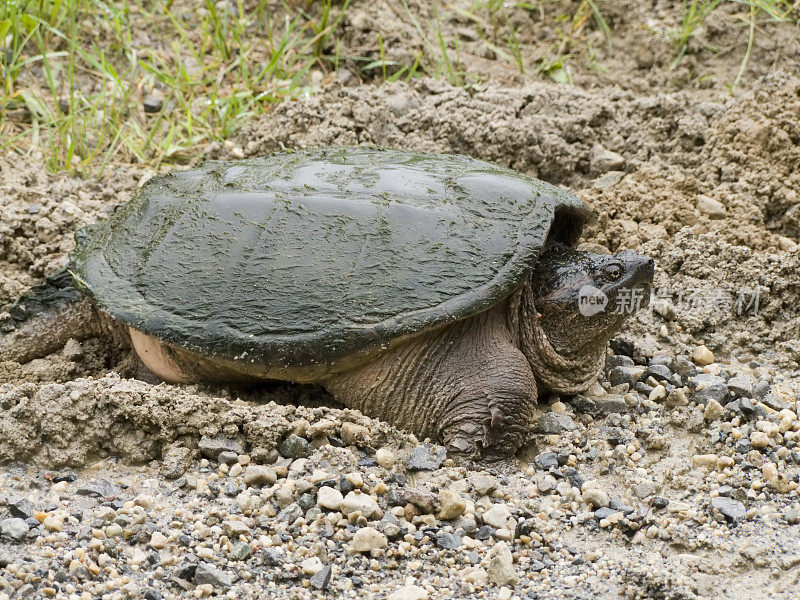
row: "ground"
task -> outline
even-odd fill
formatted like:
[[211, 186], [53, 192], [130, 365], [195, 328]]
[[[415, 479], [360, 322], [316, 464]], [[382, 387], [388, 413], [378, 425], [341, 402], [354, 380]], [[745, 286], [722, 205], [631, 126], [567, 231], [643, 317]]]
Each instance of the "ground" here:
[[[158, 385], [136, 380], [129, 354], [98, 339], [68, 344], [63, 351], [25, 365], [0, 362], [0, 597], [163, 597], [218, 594], [232, 597], [525, 598], [796, 598], [800, 590], [799, 483], [800, 242], [800, 47], [796, 16], [779, 24], [739, 3], [724, 2], [681, 44], [682, 3], [597, 2], [604, 21], [595, 17], [588, 2], [478, 3], [355, 2], [331, 7], [331, 22], [342, 16], [319, 52], [336, 60], [311, 63], [290, 98], [236, 121], [236, 127], [174, 152], [139, 152], [135, 144], [73, 160], [35, 124], [30, 102], [6, 105], [0, 130], [12, 140], [0, 157], [0, 308], [67, 262], [76, 229], [111, 213], [156, 171], [180, 162], [262, 155], [283, 148], [366, 144], [473, 155], [571, 189], [598, 213], [582, 242], [595, 250], [636, 249], [656, 260], [656, 297], [611, 344], [607, 368], [599, 384], [580, 397], [547, 398], [517, 465], [496, 470], [456, 465], [413, 436], [338, 406], [318, 389], [283, 384], [255, 390]], [[174, 88], [151, 89], [163, 102], [159, 113], [129, 117], [168, 135], [163, 123], [187, 121]], [[168, 44], [138, 11], [131, 11], [132, 44], [156, 53]], [[16, 85], [47, 98], [43, 71], [22, 71]], [[90, 97], [92, 70], [80, 71], [82, 98]], [[269, 50], [255, 45], [252, 55], [269, 61]], [[176, 2], [174, 13], [187, 20], [187, 8]], [[147, 90], [123, 99], [143, 103]], [[71, 169], [52, 173], [54, 163]]]

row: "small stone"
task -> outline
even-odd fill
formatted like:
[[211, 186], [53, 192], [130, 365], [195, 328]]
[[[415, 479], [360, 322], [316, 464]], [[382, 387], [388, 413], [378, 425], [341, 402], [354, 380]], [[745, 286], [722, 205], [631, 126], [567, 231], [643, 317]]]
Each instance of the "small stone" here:
[[489, 562], [487, 572], [489, 580], [496, 585], [501, 586], [515, 586], [518, 580], [518, 576], [513, 564], [513, 559], [511, 551], [506, 543], [502, 541], [495, 544], [489, 552]]
[[51, 531], [59, 532], [63, 530], [63, 519], [58, 516], [52, 515], [45, 518], [42, 524], [46, 530]]
[[215, 589], [226, 590], [230, 588], [232, 584], [230, 575], [214, 566], [207, 563], [199, 563], [196, 568], [194, 576], [194, 584], [199, 585], [208, 584], [212, 585]]
[[324, 566], [322, 562], [318, 557], [314, 556], [315, 557], [308, 558], [302, 561], [300, 566], [303, 573], [307, 575], [314, 575], [322, 570]]
[[622, 155], [607, 149], [601, 145], [596, 144], [593, 149], [590, 158], [590, 163], [593, 170], [598, 173], [610, 171], [621, 171], [625, 165], [625, 159]]
[[790, 508], [784, 513], [784, 517], [785, 521], [789, 524], [796, 524], [800, 523], [800, 509], [796, 508]]
[[6, 504], [8, 510], [12, 517], [17, 517], [23, 519], [27, 519], [33, 517], [34, 510], [34, 506], [28, 499], [20, 497], [8, 497]]
[[369, 552], [375, 549], [387, 548], [388, 542], [386, 536], [377, 530], [371, 527], [363, 527], [356, 532], [353, 538], [351, 546], [357, 551], [362, 552]]
[[538, 427], [539, 432], [543, 434], [558, 434], [575, 430], [578, 427], [569, 415], [549, 412], [540, 419]]
[[344, 497], [339, 510], [346, 515], [350, 515], [351, 513], [358, 512], [368, 519], [372, 517], [376, 516], [381, 512], [377, 502], [373, 497], [358, 490], [355, 490], [350, 492]]
[[704, 412], [704, 416], [705, 420], [710, 421], [714, 421], [721, 418], [725, 413], [725, 408], [716, 400], [710, 399], [706, 405]]
[[775, 464], [771, 462], [765, 462], [762, 467], [762, 474], [766, 483], [770, 484], [774, 487], [778, 486], [780, 480], [778, 470]]
[[461, 495], [451, 490], [444, 489], [439, 492], [438, 500], [439, 504], [439, 509], [436, 517], [443, 520], [451, 520], [463, 515], [466, 509], [466, 504]]
[[505, 504], [494, 504], [490, 509], [483, 513], [483, 519], [485, 523], [496, 529], [504, 528], [507, 526], [508, 520], [511, 516], [511, 513]]
[[702, 467], [715, 470], [718, 458], [716, 454], [705, 454], [703, 455], [694, 455], [692, 458], [692, 462], [693, 466], [698, 467]]
[[428, 592], [422, 587], [415, 585], [406, 585], [391, 593], [388, 597], [388, 600], [427, 600], [429, 596]]
[[431, 514], [435, 511], [436, 503], [436, 495], [423, 489], [415, 488], [408, 488], [403, 491], [403, 497], [406, 503], [410, 503], [417, 507], [421, 512], [421, 514]]
[[0, 538], [2, 538], [12, 542], [20, 542], [26, 538], [30, 528], [24, 519], [16, 517], [0, 520]]
[[310, 582], [313, 588], [320, 590], [326, 590], [329, 586], [332, 574], [332, 567], [330, 564], [325, 566], [310, 577]]
[[76, 495], [100, 498], [107, 500], [113, 499], [120, 494], [122, 488], [104, 479], [99, 479], [82, 482], [75, 490]]
[[284, 522], [290, 525], [303, 516], [303, 510], [298, 504], [293, 502], [280, 511], [275, 518], [280, 522]]
[[244, 483], [249, 487], [254, 487], [274, 484], [277, 480], [277, 475], [274, 469], [268, 466], [251, 464], [243, 470], [242, 476]]
[[627, 412], [627, 405], [625, 401], [624, 396], [616, 394], [614, 395], [607, 395], [594, 398], [594, 410], [588, 411], [590, 414], [597, 415], [607, 415], [616, 413], [623, 414]]
[[738, 375], [728, 380], [727, 385], [728, 390], [735, 395], [741, 397], [752, 398], [753, 394], [753, 389], [751, 379], [745, 375]]
[[648, 396], [648, 400], [652, 402], [659, 402], [667, 398], [667, 393], [666, 389], [663, 385], [659, 384], [653, 388], [650, 392]]
[[375, 459], [380, 466], [386, 469], [391, 469], [396, 462], [396, 458], [393, 452], [389, 448], [382, 447], [377, 450], [375, 454]]
[[341, 425], [341, 439], [346, 445], [361, 446], [367, 446], [370, 442], [369, 430], [365, 427], [351, 422], [346, 422]]
[[726, 207], [719, 201], [705, 195], [698, 195], [696, 202], [696, 207], [698, 211], [712, 219], [721, 219], [725, 217], [726, 213]]
[[553, 452], [543, 452], [538, 455], [534, 460], [534, 462], [540, 469], [547, 470], [558, 467], [558, 455]]
[[714, 385], [709, 385], [694, 393], [692, 400], [699, 404], [706, 404], [712, 401], [723, 404], [728, 395], [728, 389], [726, 385], [722, 384], [712, 384]]
[[585, 503], [594, 506], [595, 508], [606, 507], [609, 505], [610, 500], [608, 494], [603, 490], [599, 488], [597, 482], [589, 480], [591, 481], [586, 481], [582, 487], [582, 498]]
[[718, 511], [730, 522], [736, 522], [743, 521], [746, 517], [746, 509], [742, 503], [732, 499], [718, 496], [719, 497], [712, 497], [710, 503], [712, 510]]
[[610, 382], [612, 386], [617, 386], [626, 383], [632, 386], [644, 375], [645, 371], [644, 367], [632, 366], [618, 366], [611, 369], [608, 376]]
[[769, 437], [766, 433], [759, 431], [753, 431], [750, 435], [750, 443], [752, 447], [757, 449], [764, 448], [768, 447], [770, 443]]
[[436, 545], [444, 549], [449, 549], [454, 550], [458, 549], [461, 544], [461, 538], [451, 533], [446, 532], [442, 532], [437, 535], [435, 539]]
[[155, 548], [159, 550], [165, 548], [168, 543], [168, 538], [162, 533], [157, 531], [152, 534], [149, 544]]
[[204, 456], [210, 460], [217, 461], [221, 452], [228, 451], [237, 454], [242, 454], [243, 450], [241, 442], [224, 436], [214, 436], [216, 437], [203, 436], [199, 443], [199, 449]]
[[219, 453], [217, 461], [222, 464], [232, 465], [238, 462], [238, 455], [233, 452], [225, 450]]
[[230, 560], [237, 561], [245, 561], [252, 555], [252, 550], [249, 544], [245, 542], [241, 541], [237, 541], [233, 543], [233, 547], [228, 555]]
[[282, 456], [293, 459], [308, 458], [314, 453], [315, 449], [308, 440], [295, 434], [291, 434], [279, 445], [278, 449]]
[[406, 467], [409, 471], [430, 470], [435, 470], [440, 468], [446, 457], [446, 449], [442, 446], [435, 445], [427, 444], [421, 444], [414, 448], [406, 463]]
[[322, 486], [317, 493], [317, 505], [323, 508], [336, 511], [340, 510], [344, 499], [343, 495], [335, 488], [327, 486]]
[[479, 473], [469, 478], [469, 480], [471, 485], [476, 494], [480, 496], [489, 495], [497, 489], [498, 485], [497, 479], [494, 476], [483, 473]]
[[714, 356], [710, 349], [709, 349], [704, 345], [702, 345], [697, 347], [693, 350], [692, 357], [693, 362], [697, 365], [701, 366], [705, 366], [714, 363]]
[[143, 107], [145, 113], [157, 113], [162, 109], [163, 105], [163, 100], [156, 96], [150, 94], [146, 94], [143, 99]]

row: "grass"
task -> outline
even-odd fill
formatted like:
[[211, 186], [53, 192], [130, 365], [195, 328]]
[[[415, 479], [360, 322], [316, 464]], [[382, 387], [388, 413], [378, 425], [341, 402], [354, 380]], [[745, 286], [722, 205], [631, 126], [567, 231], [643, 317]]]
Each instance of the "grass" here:
[[[267, 0], [249, 2], [247, 11], [240, 0], [229, 11], [218, 8], [225, 5], [207, 0], [181, 8], [172, 2], [77, 0], [8, 0], [0, 6], [0, 38], [3, 42], [0, 108], [0, 137], [3, 147], [11, 147], [22, 154], [40, 151], [51, 171], [69, 169], [98, 175], [112, 160], [143, 163], [157, 167], [163, 163], [184, 163], [194, 158], [209, 142], [227, 140], [245, 121], [268, 110], [277, 102], [311, 93], [313, 81], [330, 73], [334, 61], [323, 51], [347, 9], [349, 0], [333, 5], [331, 0], [316, 3], [313, 13], [287, 3], [276, 17]], [[162, 107], [151, 114], [143, 109], [143, 98], [154, 97], [153, 107]]]
[[[339, 34], [352, 0], [286, 0], [277, 8], [273, 0], [1, 0], [0, 11], [0, 147], [40, 157], [51, 171], [70, 170], [97, 176], [114, 163], [141, 163], [152, 167], [192, 161], [213, 143], [230, 139], [244, 123], [271, 110], [276, 103], [308, 95], [333, 78], [343, 61], [364, 80], [395, 81], [424, 76], [441, 78], [458, 87], [479, 84], [488, 76], [469, 71], [466, 55], [484, 55], [507, 63], [525, 79], [538, 76], [573, 85], [575, 69], [604, 71], [595, 48], [584, 34], [589, 27], [601, 32], [607, 56], [612, 52], [614, 32], [603, 14], [604, 0], [436, 0], [429, 4], [402, 0], [391, 7], [416, 37], [417, 50], [398, 60], [396, 40], [387, 46], [389, 31], [375, 32], [376, 45], [361, 56], [342, 56]], [[799, 0], [687, 0], [680, 23], [667, 33], [676, 50], [673, 67], [679, 64], [701, 25], [724, 3], [736, 1], [744, 7], [740, 25], [750, 28], [746, 49], [731, 91], [740, 83], [753, 50], [755, 38], [763, 24], [797, 18]], [[532, 44], [526, 25], [536, 21], [547, 42]], [[471, 28], [471, 35], [449, 27], [454, 18]]]
[[776, 22], [784, 22], [792, 19], [796, 21], [798, 17], [797, 11], [798, 3], [793, 4], [788, 0], [687, 0], [684, 8], [680, 25], [668, 31], [667, 34], [676, 49], [676, 55], [669, 68], [674, 69], [681, 61], [689, 49], [690, 42], [695, 35], [698, 29], [723, 2], [735, 2], [747, 7], [747, 19], [749, 30], [748, 41], [744, 56], [736, 77], [732, 84], [726, 84], [731, 94], [739, 83], [748, 63], [751, 53], [757, 25], [758, 18], [762, 17], [769, 21]]

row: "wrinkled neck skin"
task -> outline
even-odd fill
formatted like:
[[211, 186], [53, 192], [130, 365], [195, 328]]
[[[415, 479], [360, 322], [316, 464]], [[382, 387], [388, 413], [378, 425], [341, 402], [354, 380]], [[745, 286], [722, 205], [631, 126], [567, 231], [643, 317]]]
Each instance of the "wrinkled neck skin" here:
[[519, 340], [520, 348], [530, 364], [536, 378], [543, 388], [552, 392], [566, 394], [576, 394], [587, 390], [597, 379], [604, 365], [608, 340], [604, 338], [593, 341], [578, 348], [570, 348], [567, 340], [561, 343], [557, 340], [551, 340], [540, 324], [540, 316], [535, 306], [533, 294], [527, 283], [522, 289], [519, 297], [518, 320]]

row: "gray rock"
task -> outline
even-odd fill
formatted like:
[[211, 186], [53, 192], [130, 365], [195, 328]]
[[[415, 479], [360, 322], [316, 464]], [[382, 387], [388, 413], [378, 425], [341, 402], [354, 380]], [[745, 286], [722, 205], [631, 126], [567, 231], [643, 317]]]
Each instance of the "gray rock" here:
[[607, 357], [605, 363], [605, 368], [606, 372], [610, 372], [613, 368], [618, 367], [633, 367], [635, 364], [632, 358], [628, 356], [623, 355], [619, 354], [615, 354]]
[[300, 518], [304, 515], [303, 509], [295, 502], [294, 502], [279, 512], [276, 518], [280, 522], [285, 522], [290, 525]]
[[248, 559], [252, 554], [252, 550], [249, 544], [245, 542], [241, 541], [234, 542], [232, 551], [228, 554], [230, 559], [236, 561], [244, 561]]
[[232, 584], [230, 575], [218, 568], [208, 563], [201, 563], [197, 565], [194, 576], [194, 583], [197, 585], [210, 584], [215, 588], [223, 591], [229, 589]]
[[714, 400], [724, 405], [728, 395], [728, 388], [723, 384], [716, 384], [705, 387], [701, 391], [693, 393], [692, 400], [699, 404], [706, 405], [710, 400]]
[[444, 532], [437, 535], [435, 539], [436, 545], [444, 549], [457, 550], [461, 543], [461, 538], [451, 533]]
[[225, 451], [234, 453], [238, 455], [243, 453], [244, 449], [240, 441], [236, 440], [221, 435], [216, 437], [203, 436], [199, 443], [199, 449], [205, 458], [218, 462], [219, 454]]
[[651, 376], [655, 379], [660, 382], [665, 381], [670, 381], [672, 377], [672, 373], [667, 365], [661, 364], [651, 364], [647, 369], [645, 373], [645, 377], [649, 377]]
[[534, 460], [534, 462], [538, 467], [542, 469], [547, 470], [558, 467], [558, 455], [553, 452], [543, 452], [538, 455]]
[[608, 379], [612, 386], [616, 386], [625, 383], [632, 385], [643, 375], [644, 371], [643, 367], [631, 366], [619, 366], [614, 368], [609, 372]]
[[104, 479], [98, 479], [82, 483], [78, 486], [75, 492], [78, 495], [96, 497], [106, 499], [112, 499], [117, 497], [122, 492], [120, 487]]
[[427, 444], [421, 444], [414, 448], [406, 463], [406, 468], [411, 471], [428, 470], [435, 470], [440, 468], [446, 457], [446, 449], [442, 446], [435, 445]]
[[746, 509], [742, 503], [726, 497], [712, 497], [710, 503], [712, 510], [718, 511], [724, 516], [727, 521], [735, 523], [742, 521], [746, 518]]
[[311, 576], [310, 581], [312, 587], [319, 590], [325, 590], [329, 586], [332, 574], [332, 566], [329, 564], [324, 566], [322, 570]]
[[539, 422], [538, 429], [541, 434], [558, 434], [575, 430], [578, 427], [569, 415], [562, 413], [557, 413], [549, 412], [542, 416]]
[[745, 375], [738, 375], [728, 380], [727, 385], [730, 392], [735, 395], [741, 397], [752, 398], [753, 394], [753, 390], [752, 383], [749, 377]]
[[143, 107], [145, 113], [156, 113], [160, 111], [163, 106], [163, 100], [153, 95], [148, 94], [143, 97]]
[[307, 458], [312, 455], [315, 449], [306, 439], [295, 434], [290, 434], [280, 445], [278, 449], [281, 454], [285, 457], [294, 459], [303, 458]]
[[34, 507], [32, 503], [28, 499], [21, 497], [8, 497], [6, 501], [6, 505], [11, 516], [23, 519], [28, 519], [33, 517]]
[[218, 458], [218, 462], [230, 465], [232, 465], [238, 462], [238, 455], [235, 453], [227, 450], [219, 453]]
[[20, 542], [25, 539], [29, 531], [29, 527], [24, 519], [18, 517], [15, 517], [2, 520], [0, 523], [0, 538], [13, 542]]
[[784, 516], [785, 521], [789, 524], [795, 524], [800, 523], [800, 509], [796, 508], [790, 508], [785, 511]]
[[791, 405], [787, 402], [772, 392], [768, 392], [762, 397], [760, 401], [766, 406], [774, 410], [778, 411], [786, 409], [791, 409]]
[[771, 390], [771, 387], [768, 381], [762, 379], [755, 384], [753, 388], [753, 397], [758, 400], [762, 400]]
[[608, 395], [595, 398], [595, 410], [592, 414], [596, 416], [606, 415], [614, 413], [623, 414], [627, 412], [627, 405], [622, 395]]

